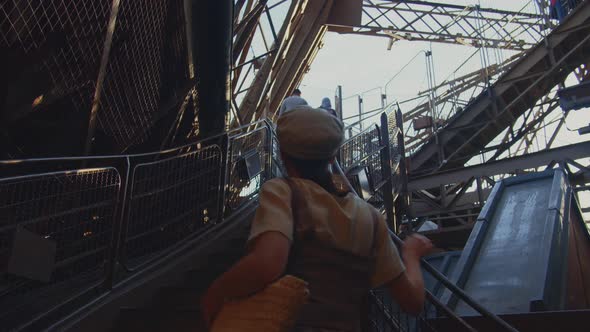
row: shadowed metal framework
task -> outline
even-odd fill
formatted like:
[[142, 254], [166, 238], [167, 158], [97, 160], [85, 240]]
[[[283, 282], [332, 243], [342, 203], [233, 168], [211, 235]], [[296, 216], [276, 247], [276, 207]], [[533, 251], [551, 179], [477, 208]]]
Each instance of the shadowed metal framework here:
[[0, 81], [0, 109], [2, 158], [13, 158], [39, 156], [76, 155], [100, 152], [115, 153], [131, 150], [147, 142], [152, 148], [160, 143], [148, 143], [154, 134], [154, 127], [171, 126], [166, 119], [172, 110], [175, 114], [188, 94], [186, 88], [189, 78], [188, 50], [185, 9], [182, 1], [158, 0], [140, 4], [124, 0], [105, 1], [95, 0], [84, 1], [60, 0], [37, 1], [23, 0], [10, 0], [0, 3], [0, 64], [3, 75]]
[[482, 8], [477, 5], [465, 6], [424, 1], [399, 1], [363, 0], [363, 20], [361, 25], [353, 29], [350, 33], [390, 38], [390, 49], [394, 42], [401, 40], [416, 41], [424, 41], [465, 45], [475, 47], [487, 47], [516, 50], [523, 50], [536, 44], [543, 36], [543, 30], [550, 27], [545, 24], [544, 15], [520, 11], [510, 11], [488, 8]]

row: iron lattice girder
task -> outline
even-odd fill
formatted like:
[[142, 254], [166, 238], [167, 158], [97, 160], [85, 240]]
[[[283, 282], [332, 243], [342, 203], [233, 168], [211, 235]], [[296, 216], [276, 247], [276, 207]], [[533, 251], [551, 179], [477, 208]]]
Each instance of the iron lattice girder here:
[[441, 185], [452, 183], [457, 183], [473, 177], [493, 176], [512, 172], [516, 170], [521, 170], [540, 167], [548, 165], [553, 161], [561, 161], [571, 159], [577, 159], [590, 157], [590, 142], [582, 142], [553, 149], [541, 151], [521, 156], [490, 162], [483, 164], [426, 175], [410, 179], [408, 186], [408, 191], [414, 191], [433, 188], [436, 188]]
[[505, 129], [514, 124], [519, 117], [536, 104], [537, 101], [563, 80], [582, 63], [587, 62], [590, 45], [589, 25], [590, 19], [590, 2], [583, 2], [568, 18], [565, 22], [552, 32], [547, 38], [547, 47], [543, 44], [538, 45], [522, 58], [486, 92], [482, 94], [460, 113], [452, 117], [447, 125], [438, 131], [438, 137], [444, 154], [442, 166], [438, 162], [440, 149], [434, 139], [429, 140], [412, 157], [411, 165], [415, 174], [459, 167], [481, 151]]
[[241, 116], [245, 124], [264, 115], [263, 110], [268, 110], [270, 118], [277, 111], [283, 99], [299, 84], [321, 45], [322, 38], [326, 30], [325, 25], [334, 0], [318, 0], [303, 2], [292, 2], [290, 10], [278, 36], [278, 41], [275, 46], [276, 50], [268, 57], [264, 61], [261, 68], [256, 74], [240, 106]]
[[[521, 52], [499, 64], [495, 64], [491, 65], [486, 68], [477, 70], [457, 78], [450, 80], [446, 80], [433, 89], [437, 91], [441, 89], [442, 93], [436, 93], [435, 106], [444, 105], [452, 103], [455, 108], [459, 106], [463, 107], [468, 104], [470, 98], [480, 93], [485, 87], [486, 80], [495, 77], [507, 71], [521, 55]], [[411, 126], [413, 120], [421, 116], [428, 116], [430, 113], [431, 102], [427, 101], [416, 106], [404, 114], [404, 121], [406, 129], [406, 138], [407, 150], [411, 151], [417, 148], [425, 142], [431, 137], [432, 133], [427, 131], [415, 132], [413, 135], [409, 134]], [[445, 121], [454, 114], [446, 112], [436, 115]], [[420, 91], [418, 94], [427, 97], [431, 90]]]
[[414, 40], [467, 45], [477, 47], [486, 47], [516, 50], [522, 50], [533, 46], [543, 38], [543, 29], [547, 28], [545, 18], [541, 15], [532, 13], [508, 11], [474, 6], [466, 6], [420, 1], [383, 1], [363, 0], [363, 19], [361, 25], [348, 32], [355, 34], [371, 35], [390, 38], [393, 42], [399, 40]]
[[[516, 154], [520, 151], [523, 144], [525, 144], [524, 150], [524, 154], [527, 154], [532, 145], [532, 141], [539, 131], [551, 124], [555, 121], [545, 122], [545, 120], [552, 112], [558, 108], [559, 102], [553, 92], [540, 99], [537, 103], [528, 113], [523, 116], [523, 123], [517, 129], [517, 123], [513, 123], [511, 127], [507, 131], [503, 140], [498, 146], [488, 147], [491, 151], [495, 150], [494, 155], [487, 160], [488, 162], [496, 160], [506, 151], [509, 151], [514, 144], [519, 143], [516, 149]], [[549, 149], [552, 143], [551, 139], [546, 148]], [[556, 121], [564, 120], [565, 115]]]

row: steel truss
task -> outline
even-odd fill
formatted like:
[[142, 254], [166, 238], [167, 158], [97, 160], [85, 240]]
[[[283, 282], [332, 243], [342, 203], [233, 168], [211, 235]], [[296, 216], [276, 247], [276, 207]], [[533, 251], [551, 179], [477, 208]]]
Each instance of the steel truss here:
[[[287, 5], [280, 1], [272, 7], [267, 0], [236, 0], [236, 21], [235, 26], [232, 107], [234, 119], [233, 126], [266, 116], [273, 116], [282, 100], [302, 79], [322, 44], [322, 38], [326, 30], [325, 24], [331, 24], [328, 19], [333, 6], [339, 5], [332, 0], [304, 1], [292, 1], [286, 17], [275, 19], [274, 7]], [[417, 1], [379, 1], [365, 0], [362, 7], [363, 15], [362, 25], [351, 29], [329, 25], [339, 32], [388, 37], [392, 42], [401, 39], [459, 44], [471, 46], [518, 50], [524, 50], [534, 45], [543, 38], [547, 28], [552, 28], [542, 15], [530, 12], [518, 12]], [[270, 23], [261, 24], [263, 20]], [[254, 46], [259, 48], [252, 52]]]
[[[589, 76], [585, 65], [588, 61], [583, 50], [587, 50], [589, 39], [587, 35], [588, 4], [584, 3], [558, 31], [547, 38], [546, 44], [538, 46], [514, 65], [510, 71], [503, 76], [467, 108], [453, 118], [438, 132], [442, 149], [435, 149], [432, 138], [413, 155], [414, 177], [410, 179], [409, 190], [413, 198], [411, 215], [436, 220], [441, 230], [435, 235], [457, 244], [465, 234], [465, 229], [470, 227], [472, 219], [477, 213], [495, 180], [501, 177], [545, 166], [551, 167], [558, 164], [567, 171], [573, 186], [587, 187], [589, 166], [579, 164], [576, 159], [588, 157], [588, 142], [566, 147], [551, 149], [559, 133], [563, 130], [568, 113], [560, 110], [556, 91], [565, 85], [566, 78], [573, 76], [581, 83]], [[427, 149], [435, 154], [443, 153], [442, 159], [431, 158], [433, 168], [420, 168], [416, 163]], [[456, 136], [460, 144], [453, 146], [446, 135]], [[547, 61], [543, 64], [537, 61], [542, 53]], [[468, 122], [458, 125], [465, 116], [471, 118]], [[479, 164], [459, 170], [464, 164]]]
[[[493, 64], [483, 69], [479, 69], [461, 76], [446, 80], [439, 84], [435, 87], [418, 93], [418, 97], [425, 99], [433, 92], [435, 97], [432, 104], [436, 111], [436, 121], [440, 121], [444, 123], [451, 117], [457, 113], [462, 111], [468, 104], [488, 86], [487, 82], [493, 82], [501, 75], [507, 71], [523, 54], [519, 53], [498, 64]], [[404, 117], [406, 144], [406, 151], [410, 154], [412, 154], [431, 138], [433, 133], [432, 128], [428, 128], [421, 130], [414, 130], [412, 123], [415, 119], [426, 116], [431, 116], [431, 100], [426, 100], [413, 108], [408, 111], [404, 112]]]
[[550, 28], [543, 15], [531, 12], [515, 12], [475, 6], [465, 6], [422, 1], [399, 1], [363, 0], [363, 18], [361, 26], [354, 27], [349, 33], [389, 38], [390, 42], [389, 47], [395, 42], [401, 40], [424, 41], [464, 45], [476, 47], [485, 47], [516, 50], [522, 50], [535, 45], [543, 36], [545, 29]]
[[232, 116], [234, 124], [241, 125], [249, 122], [244, 122], [240, 104], [250, 89], [256, 89], [255, 84], [258, 84], [255, 78], [267, 60], [271, 62], [275, 56], [281, 43], [282, 32], [289, 18], [289, 13], [285, 19], [278, 12], [286, 9], [290, 6], [287, 0], [274, 1], [262, 0], [235, 0], [234, 17], [234, 37], [232, 54], [233, 68], [231, 80], [232, 84], [231, 104]]
[[[334, 0], [319, 0], [317, 1], [293, 1], [279, 31], [275, 30], [276, 34], [275, 42], [262, 57], [250, 59], [252, 66], [256, 65], [258, 69], [249, 76], [248, 69], [246, 71], [248, 77], [234, 89], [234, 105], [237, 121], [245, 123], [267, 116], [271, 117], [279, 107], [280, 103], [289, 92], [299, 84], [322, 44], [322, 38], [326, 30], [325, 26]], [[238, 63], [236, 70], [242, 66]]]
[[[432, 138], [412, 155], [412, 168], [415, 175], [419, 173], [429, 173], [460, 166], [472, 160], [474, 156], [482, 155], [482, 161], [497, 159], [526, 136], [529, 142], [535, 133], [547, 126], [546, 117], [557, 109], [558, 104], [554, 94], [556, 87], [562, 86], [568, 76], [587, 62], [587, 52], [590, 47], [587, 20], [590, 20], [590, 6], [585, 1], [563, 24], [547, 37], [546, 46], [542, 44], [537, 46], [521, 59], [502, 77], [475, 100], [462, 112], [452, 117], [446, 125], [437, 132], [441, 144], [436, 144]], [[503, 134], [505, 138], [497, 145], [497, 136]], [[547, 143], [553, 142], [555, 133]]]

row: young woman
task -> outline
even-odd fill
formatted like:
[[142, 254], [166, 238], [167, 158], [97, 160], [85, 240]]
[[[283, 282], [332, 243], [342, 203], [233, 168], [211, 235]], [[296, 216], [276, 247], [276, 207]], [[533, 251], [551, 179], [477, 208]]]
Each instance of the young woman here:
[[300, 107], [284, 114], [278, 121], [277, 132], [283, 162], [288, 174], [286, 179], [277, 178], [266, 182], [260, 190], [260, 204], [253, 219], [248, 245], [248, 254], [214, 282], [207, 291], [201, 301], [206, 322], [210, 323], [222, 306], [225, 299], [238, 298], [255, 293], [282, 276], [286, 271], [307, 281], [310, 289], [310, 302], [303, 307], [296, 331], [326, 331], [361, 332], [364, 308], [363, 301], [370, 288], [386, 287], [402, 309], [410, 313], [420, 313], [424, 302], [424, 285], [419, 263], [420, 258], [432, 249], [431, 242], [421, 236], [411, 236], [404, 242], [401, 258], [389, 235], [384, 217], [370, 205], [352, 193], [341, 193], [334, 186], [330, 166], [343, 140], [343, 123], [323, 110], [306, 107]]

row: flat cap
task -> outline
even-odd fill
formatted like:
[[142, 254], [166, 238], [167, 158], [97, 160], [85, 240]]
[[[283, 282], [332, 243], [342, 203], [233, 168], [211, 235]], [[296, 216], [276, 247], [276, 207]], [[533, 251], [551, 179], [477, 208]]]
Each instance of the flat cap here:
[[285, 113], [279, 117], [277, 124], [277, 134], [281, 151], [295, 158], [307, 160], [321, 160], [333, 158], [337, 153], [344, 140], [344, 127], [341, 121], [329, 113], [322, 109], [317, 109], [307, 106], [300, 106], [290, 111]]

